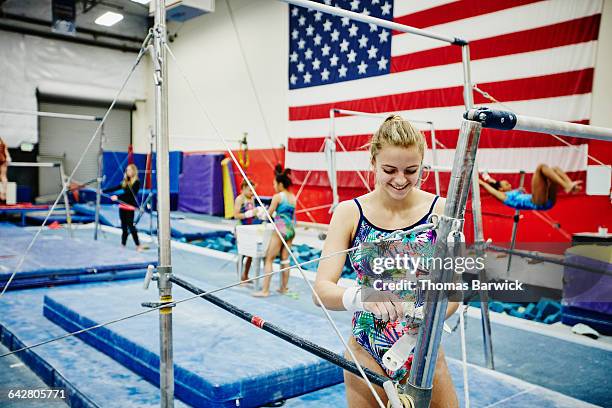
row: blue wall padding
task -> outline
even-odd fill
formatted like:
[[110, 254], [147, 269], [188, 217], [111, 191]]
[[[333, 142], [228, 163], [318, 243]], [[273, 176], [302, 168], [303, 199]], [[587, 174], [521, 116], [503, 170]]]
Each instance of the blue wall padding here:
[[32, 202], [32, 188], [29, 186], [21, 185], [17, 185], [16, 199], [18, 203], [28, 202]]
[[[568, 267], [564, 267], [563, 290], [563, 299], [564, 305], [574, 308], [580, 308], [589, 311], [600, 313], [603, 315], [608, 315], [608, 320], [612, 325], [612, 262], [607, 262], [597, 259], [567, 252], [564, 257], [567, 262], [601, 270], [602, 274]], [[607, 255], [612, 256], [611, 251]], [[612, 247], [607, 247], [609, 251]]]
[[[341, 369], [271, 335], [202, 300], [188, 303], [175, 308], [173, 312], [175, 375], [176, 396], [185, 403], [202, 407], [235, 407], [237, 399], [242, 407], [253, 407], [307, 393], [343, 381]], [[93, 287], [65, 296], [57, 292], [44, 298], [44, 315], [55, 323], [70, 331], [107, 320], [109, 316], [121, 316], [134, 311], [134, 299], [142, 299], [141, 284], [121, 284], [113, 288]], [[159, 381], [159, 337], [151, 334], [157, 327], [157, 314], [151, 314], [128, 322], [85, 333], [81, 338], [154, 383]], [[259, 300], [243, 294], [228, 291], [220, 293], [224, 299], [323, 346], [342, 353], [341, 345], [323, 318]], [[189, 293], [177, 287], [174, 295], [178, 298], [188, 297]]]
[[223, 215], [224, 211], [224, 205], [221, 162], [224, 158], [224, 154], [190, 154], [183, 157], [183, 172], [180, 177], [179, 196], [179, 210], [183, 211], [208, 214], [211, 215]]
[[[183, 238], [186, 240], [203, 239], [210, 237], [217, 236], [219, 231], [215, 229], [192, 224], [178, 219], [171, 219], [171, 236], [178, 239]], [[117, 228], [121, 227], [119, 215], [118, 205], [101, 205], [100, 212], [100, 223]], [[136, 225], [137, 230], [145, 233], [149, 233], [150, 227], [150, 213], [144, 212]], [[81, 214], [92, 216], [95, 214], [95, 206], [88, 204], [74, 204], [73, 210]], [[157, 217], [154, 213], [152, 223], [153, 233], [157, 233]]]
[[103, 189], [120, 184], [123, 178], [123, 174], [128, 163], [127, 154], [126, 152], [105, 151], [103, 154], [103, 172], [104, 180], [102, 184]]
[[[105, 177], [103, 187], [106, 188], [120, 184], [123, 178], [123, 174], [128, 163], [127, 154], [126, 152], [105, 151], [103, 154], [103, 173]], [[178, 151], [169, 152], [169, 184], [171, 193], [178, 193], [179, 189], [179, 177], [181, 173], [182, 165], [182, 152]], [[139, 177], [144, 188], [146, 169], [146, 154], [133, 153], [134, 163], [139, 168]], [[154, 171], [152, 178], [153, 190], [156, 190], [156, 176]], [[152, 170], [155, 171], [156, 167], [156, 155], [153, 154]]]
[[[117, 279], [122, 271], [131, 271], [145, 268], [150, 264], [157, 264], [156, 253], [140, 253], [131, 250], [119, 251], [118, 244], [104, 241], [95, 241], [89, 237], [85, 239], [79, 238], [68, 239], [65, 235], [53, 234], [40, 234], [28, 254], [14, 280], [15, 288], [19, 287], [19, 280], [23, 287], [59, 283], [62, 279], [67, 280], [76, 278], [64, 278], [69, 276], [92, 275], [108, 272], [117, 272]], [[19, 263], [23, 252], [28, 246], [32, 239], [34, 231], [22, 230], [10, 230], [0, 229], [0, 256], [0, 288], [7, 281]], [[107, 274], [100, 279], [107, 279], [113, 275]]]
[[[179, 151], [170, 151], [169, 154], [169, 185], [171, 193], [178, 193], [180, 188], [179, 185], [179, 179], [182, 172], [183, 153]], [[152, 181], [153, 187], [153, 191], [157, 189], [156, 177], [155, 176], [156, 173], [153, 173]], [[156, 168], [156, 155], [154, 152], [153, 157], [153, 170], [157, 169]], [[144, 163], [142, 169], [145, 170]], [[142, 155], [145, 156], [145, 161], [146, 163], [146, 155]]]

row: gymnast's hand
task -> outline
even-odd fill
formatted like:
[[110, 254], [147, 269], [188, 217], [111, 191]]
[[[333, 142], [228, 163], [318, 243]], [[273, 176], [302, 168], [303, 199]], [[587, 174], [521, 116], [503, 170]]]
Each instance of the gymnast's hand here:
[[404, 308], [403, 301], [393, 293], [384, 291], [376, 291], [377, 293], [371, 296], [373, 298], [377, 300], [373, 302], [366, 301], [367, 299], [363, 302], [364, 306], [364, 310], [373, 313], [375, 317], [386, 322], [389, 321], [404, 320]]
[[264, 207], [258, 206], [256, 209], [256, 216], [262, 221], [266, 221], [268, 220], [265, 208]]
[[391, 292], [383, 291], [379, 291], [371, 288], [367, 288], [362, 291], [362, 287], [356, 286], [346, 289], [343, 295], [342, 302], [346, 310], [351, 312], [362, 311], [373, 313], [376, 318], [385, 321], [404, 320], [404, 302], [398, 296]]
[[109, 198], [113, 201], [117, 201], [118, 200], [118, 196], [117, 195], [113, 195]]
[[249, 210], [244, 213], [244, 218], [249, 219], [249, 218], [253, 218], [254, 214], [254, 211], [253, 210]]

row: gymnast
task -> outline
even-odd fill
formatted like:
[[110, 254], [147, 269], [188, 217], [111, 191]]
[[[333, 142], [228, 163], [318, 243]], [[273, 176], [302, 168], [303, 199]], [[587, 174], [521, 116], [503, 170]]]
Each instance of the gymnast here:
[[[296, 197], [289, 189], [292, 184], [290, 176], [291, 172], [290, 169], [283, 169], [281, 165], [275, 166], [275, 175], [273, 186], [276, 193], [273, 197], [268, 212], [274, 215], [274, 222], [289, 247], [295, 236], [295, 219]], [[288, 250], [284, 247], [280, 238], [273, 233], [266, 254], [264, 265], [265, 275], [272, 272], [273, 261], [280, 252], [281, 256], [280, 264], [282, 269], [290, 265]], [[271, 275], [268, 275], [263, 278], [263, 289], [252, 294], [256, 297], [268, 297], [271, 279]], [[280, 289], [279, 287], [278, 291], [281, 295], [288, 292], [289, 270], [282, 272]]]
[[138, 176], [138, 170], [135, 164], [129, 164], [126, 168], [122, 182], [118, 185], [103, 190], [104, 193], [114, 192], [119, 190], [123, 190], [123, 194], [111, 196], [111, 200], [119, 202], [119, 212], [121, 223], [122, 232], [121, 241], [122, 246], [126, 246], [129, 231], [131, 234], [138, 251], [142, 251], [144, 249], [140, 244], [137, 230], [134, 224], [134, 212], [138, 209], [137, 198], [137, 194], [140, 188], [140, 182]]
[[520, 210], [537, 210], [542, 211], [551, 209], [555, 205], [557, 192], [557, 186], [559, 186], [567, 193], [574, 193], [580, 191], [582, 181], [572, 181], [563, 170], [558, 167], [551, 167], [545, 164], [539, 164], [533, 175], [531, 183], [531, 195], [520, 189], [512, 189], [512, 185], [506, 180], [497, 181], [491, 177], [485, 172], [483, 172], [483, 179], [479, 179], [479, 183], [487, 192], [507, 206]]
[[5, 204], [7, 199], [8, 181], [7, 176], [8, 166], [11, 161], [11, 157], [8, 150], [8, 147], [2, 138], [0, 136], [0, 180], [1, 184], [0, 197], [0, 203]]
[[[340, 203], [333, 214], [322, 254], [324, 256], [385, 237], [399, 229], [409, 229], [426, 222], [430, 213], [443, 214], [445, 199], [416, 188], [423, 161], [426, 144], [424, 136], [408, 122], [396, 115], [388, 117], [373, 136], [370, 146], [371, 164], [375, 177], [375, 187], [373, 191], [357, 198]], [[403, 383], [407, 380], [412, 361], [412, 354], [400, 369], [392, 372], [383, 366], [382, 357], [401, 336], [413, 336], [415, 342], [422, 319], [404, 311], [421, 309], [424, 303], [424, 295], [422, 291], [411, 292], [409, 297], [398, 298], [387, 292], [381, 292], [382, 300], [375, 302], [362, 299], [362, 286], [342, 287], [338, 285], [346, 256], [342, 255], [320, 260], [314, 288], [327, 309], [334, 310], [349, 310], [352, 314], [352, 335], [348, 344], [360, 363], [371, 370]], [[440, 350], [435, 370], [431, 407], [458, 407], [458, 402], [443, 352]], [[376, 401], [363, 379], [345, 371], [344, 376], [349, 407], [376, 407]], [[431, 249], [436, 237], [435, 232], [430, 230], [404, 237], [404, 243]], [[350, 252], [349, 259], [357, 277], [357, 284], [366, 286], [369, 277], [363, 263], [356, 252]], [[447, 317], [454, 313], [459, 304], [450, 301], [447, 311]], [[381, 387], [374, 387], [386, 405], [387, 397]], [[412, 316], [406, 321], [406, 315]]]
[[[234, 218], [242, 225], [250, 225], [259, 224], [262, 222], [259, 218], [261, 208], [256, 206], [253, 198], [254, 194], [245, 178], [241, 184], [241, 193], [236, 197], [234, 205]], [[248, 274], [252, 261], [252, 257], [245, 257], [245, 261], [244, 270], [243, 269], [241, 280], [244, 281], [248, 280]], [[255, 187], [255, 183], [249, 180], [252, 186]]]

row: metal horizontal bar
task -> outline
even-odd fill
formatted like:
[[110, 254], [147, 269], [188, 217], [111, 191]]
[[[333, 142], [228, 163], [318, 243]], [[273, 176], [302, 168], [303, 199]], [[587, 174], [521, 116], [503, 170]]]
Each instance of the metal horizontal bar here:
[[562, 266], [594, 273], [599, 274], [612, 276], [612, 273], [607, 271], [607, 270], [569, 262], [559, 259], [553, 257], [540, 255], [539, 253], [527, 251], [516, 250], [489, 244], [486, 248], [495, 251], [531, 259], [543, 262], [550, 263]]
[[[497, 168], [488, 168], [485, 170], [489, 173], [504, 174], [520, 174], [520, 172], [524, 172], [526, 171], [521, 169]], [[424, 165], [428, 170], [432, 171], [451, 172], [452, 168], [448, 166], [437, 166], [425, 163]]]
[[546, 133], [552, 133], [556, 135], [561, 135], [589, 139], [608, 141], [612, 141], [612, 129], [587, 125], [578, 124], [547, 119], [518, 115], [515, 129], [520, 130], [532, 131]]
[[35, 111], [20, 110], [12, 109], [0, 108], [0, 114], [4, 113], [5, 114], [25, 115], [29, 116], [50, 117], [54, 118], [75, 120], [92, 121], [101, 121], [102, 117], [88, 115], [84, 115], [70, 114], [49, 112]]
[[36, 36], [74, 43], [94, 46], [117, 50], [124, 52], [139, 52], [141, 48], [115, 43], [105, 42], [87, 38], [83, 38], [79, 36], [71, 36], [53, 32], [52, 31], [42, 30], [21, 26], [14, 24], [7, 24], [1, 21], [0, 22], [0, 30], [22, 34]]
[[280, 1], [314, 10], [320, 11], [334, 15], [350, 18], [354, 20], [370, 24], [374, 24], [381, 27], [406, 33], [409, 33], [457, 45], [463, 45], [468, 44], [466, 40], [456, 37], [447, 36], [390, 21], [343, 9], [336, 7], [326, 5], [307, 0], [280, 0]]
[[[192, 293], [196, 295], [202, 295], [201, 298], [264, 330], [275, 336], [328, 361], [358, 376], [361, 376], [355, 364], [334, 352], [285, 330], [229, 303], [213, 295], [204, 295], [205, 291], [174, 275], [170, 279], [171, 281]], [[370, 381], [374, 384], [382, 387], [388, 379], [383, 376], [372, 371], [364, 367], [364, 371]]]
[[59, 167], [60, 163], [38, 162], [9, 162], [8, 165], [14, 167]]
[[[385, 119], [390, 115], [387, 114], [383, 114], [364, 112], [356, 111], [341, 109], [331, 109], [336, 113], [348, 115], [361, 116], [373, 117]], [[427, 124], [431, 125], [434, 122], [428, 121], [418, 120], [407, 118], [404, 119], [408, 121], [416, 123]]]
[[[89, 29], [81, 26], [77, 26], [76, 31], [81, 34], [85, 34], [93, 36], [95, 38], [105, 37], [123, 41], [128, 41], [136, 43], [140, 45], [144, 40], [144, 36], [141, 38], [128, 36], [107, 32]], [[3, 13], [1, 17], [9, 20], [13, 20], [29, 24], [33, 24], [47, 28], [53, 26], [53, 21], [41, 19], [10, 13]]]
[[612, 141], [612, 129], [587, 125], [578, 124], [542, 118], [521, 115], [517, 115], [512, 112], [492, 109], [487, 107], [479, 107], [481, 108], [471, 109], [464, 114], [464, 118], [481, 123], [483, 127], [504, 130], [522, 130], [596, 140]]

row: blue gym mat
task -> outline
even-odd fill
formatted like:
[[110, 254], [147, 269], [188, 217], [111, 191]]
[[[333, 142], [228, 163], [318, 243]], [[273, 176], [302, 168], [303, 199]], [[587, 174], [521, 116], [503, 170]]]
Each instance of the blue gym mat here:
[[[203, 239], [210, 237], [217, 237], [219, 234], [224, 235], [226, 231], [220, 231], [210, 228], [193, 225], [179, 219], [173, 219], [171, 216], [171, 236], [178, 239], [183, 238], [186, 240]], [[119, 217], [118, 205], [101, 205], [100, 214], [100, 222], [104, 225], [120, 228], [121, 224]], [[136, 226], [139, 232], [150, 233], [150, 222], [151, 214], [144, 212]], [[86, 204], [74, 204], [73, 209], [78, 213], [91, 216], [95, 216], [95, 206]], [[154, 214], [152, 225], [154, 235], [157, 231], [157, 218]]]
[[[174, 309], [173, 321], [174, 333], [175, 391], [177, 398], [191, 405], [205, 407], [253, 407], [308, 393], [343, 381], [340, 368], [329, 363], [231, 316], [226, 312], [202, 300], [196, 300]], [[72, 331], [104, 321], [110, 316], [120, 316], [131, 312], [135, 299], [155, 298], [155, 290], [144, 296], [140, 282], [106, 287], [85, 288], [78, 293], [56, 292], [44, 298], [44, 316], [67, 330]], [[81, 338], [154, 383], [159, 380], [159, 337], [157, 333], [157, 312], [143, 317], [83, 334]], [[340, 351], [341, 347], [323, 318], [303, 313], [234, 292], [228, 291], [221, 294], [224, 299], [256, 313], [304, 337], [333, 350]], [[192, 295], [175, 286], [174, 297], [179, 299]]]
[[[299, 396], [288, 401], [287, 407], [346, 407], [343, 385], [327, 387], [342, 381], [341, 370], [234, 317], [222, 310], [204, 301], [195, 300], [174, 308], [174, 344], [176, 397], [191, 405], [206, 407], [234, 407], [238, 403], [243, 407], [260, 406], [268, 402]], [[75, 293], [56, 291], [44, 299], [44, 315], [65, 329], [72, 331], [98, 323], [111, 317], [124, 315], [133, 309], [134, 300], [144, 297], [139, 284], [124, 283], [113, 287], [97, 285]], [[87, 333], [81, 338], [155, 384], [158, 380], [158, 354], [157, 313]], [[553, 408], [588, 407], [592, 405], [497, 372], [470, 365], [469, 370], [471, 403], [473, 407], [486, 407], [492, 404], [502, 407], [549, 407]], [[330, 349], [340, 352], [341, 346], [324, 319], [246, 296], [235, 292], [227, 291], [218, 294], [224, 299]], [[448, 358], [449, 365], [459, 399], [463, 405], [462, 367], [458, 361]], [[190, 293], [175, 287], [175, 300], [187, 297]], [[108, 298], [118, 299], [109, 303]]]
[[[79, 237], [70, 238], [66, 230], [51, 231], [45, 230], [39, 236], [25, 258], [9, 289], [97, 280], [127, 279], [142, 276], [148, 264], [157, 264], [155, 251], [139, 253], [132, 249], [121, 249], [118, 243]], [[6, 283], [18, 265], [24, 252], [35, 234], [34, 230], [0, 228], [0, 282], [0, 289]]]
[[[480, 367], [468, 365], [468, 381], [470, 397], [470, 406], [474, 408], [483, 407], [518, 408], [594, 408], [597, 406], [577, 400], [554, 391], [519, 380], [513, 377]], [[284, 407], [289, 408], [332, 407], [337, 408], [347, 407], [345, 385], [340, 384], [287, 401]], [[462, 378], [463, 370], [461, 362], [453, 359], [447, 359], [449, 370], [454, 382], [460, 406], [465, 408], [464, 391]]]
[[[558, 338], [493, 322], [491, 326], [496, 370], [511, 377], [518, 377], [530, 383], [538, 384], [543, 387], [572, 397], [598, 405], [612, 407], [612, 378], [609, 371], [612, 366], [612, 352], [596, 347], [592, 347]], [[469, 350], [467, 354], [469, 363], [485, 366], [482, 335], [482, 327], [480, 319], [467, 317], [466, 322], [466, 343]], [[446, 355], [458, 358], [461, 354], [460, 336], [455, 335], [445, 338], [444, 347]], [[454, 316], [448, 320], [451, 327], [458, 317]], [[525, 321], [526, 326], [532, 322]]]
[[[32, 212], [25, 215], [26, 222], [30, 224], [41, 225], [45, 219], [47, 214], [46, 212]], [[71, 217], [71, 223], [87, 223], [94, 222], [94, 218], [92, 215], [78, 214], [72, 214]], [[67, 218], [65, 213], [58, 212], [51, 215], [47, 220], [46, 225], [56, 222], [63, 224], [67, 223]]]
[[[109, 357], [75, 337], [71, 337], [18, 353], [19, 358], [50, 387], [65, 389], [68, 397], [67, 403], [72, 407], [89, 408], [151, 408], [160, 406], [159, 389]], [[0, 341], [8, 348], [12, 350], [60, 336], [66, 333], [63, 329], [42, 316], [44, 294], [62, 290], [63, 294], [78, 293], [85, 287], [97, 286], [110, 287], [120, 284], [116, 282], [97, 282], [84, 285], [67, 286], [60, 288], [39, 288], [6, 293], [0, 299]], [[142, 310], [138, 300], [133, 300], [130, 312], [137, 312]], [[21, 384], [21, 378], [16, 378], [5, 386], [15, 386]], [[153, 333], [158, 325], [156, 321], [146, 332]], [[175, 408], [181, 408], [187, 406], [176, 399]], [[120, 316], [108, 316], [114, 318]]]

